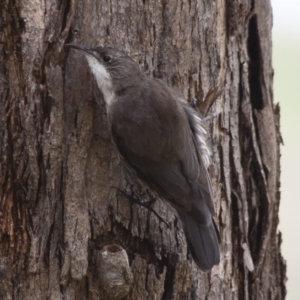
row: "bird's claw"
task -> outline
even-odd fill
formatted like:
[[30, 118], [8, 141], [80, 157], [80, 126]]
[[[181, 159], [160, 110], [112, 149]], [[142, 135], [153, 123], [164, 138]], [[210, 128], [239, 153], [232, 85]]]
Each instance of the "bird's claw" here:
[[167, 221], [151, 206], [156, 202], [157, 199], [153, 198], [151, 200], [144, 202], [143, 202], [133, 195], [129, 195], [123, 191], [118, 189], [118, 191], [119, 195], [123, 196], [129, 200], [133, 203], [137, 204], [147, 209], [155, 214], [158, 219], [164, 223], [169, 227], [169, 225]]

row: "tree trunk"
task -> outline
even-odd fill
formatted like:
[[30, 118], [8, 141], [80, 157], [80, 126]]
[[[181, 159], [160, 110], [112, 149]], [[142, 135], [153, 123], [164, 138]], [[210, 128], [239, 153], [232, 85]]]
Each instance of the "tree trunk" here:
[[[271, 52], [271, 34], [272, 18], [269, 0], [217, 1], [198, 0], [186, 1], [151, 0], [139, 1], [52, 1], [25, 0], [21, 1], [1, 0], [0, 67], [0, 283], [0, 299], [165, 299], [285, 299], [285, 263], [280, 254], [281, 236], [277, 231], [280, 196], [279, 108], [273, 104]], [[194, 97], [201, 101], [211, 89], [218, 87], [224, 91], [211, 110], [222, 113], [206, 123], [213, 164], [209, 170], [213, 183], [217, 215], [216, 220], [221, 233], [222, 245], [221, 263], [209, 273], [203, 273], [195, 266], [187, 249], [182, 227], [173, 210], [159, 199], [153, 207], [169, 223], [169, 227], [153, 213], [125, 198], [119, 190], [146, 200], [152, 197], [150, 192], [141, 188], [122, 174], [118, 154], [109, 134], [104, 101], [82, 55], [64, 48], [64, 43], [72, 41], [90, 46], [109, 45], [126, 50], [149, 76], [160, 77], [187, 99]], [[130, 268], [126, 265], [127, 255]]]

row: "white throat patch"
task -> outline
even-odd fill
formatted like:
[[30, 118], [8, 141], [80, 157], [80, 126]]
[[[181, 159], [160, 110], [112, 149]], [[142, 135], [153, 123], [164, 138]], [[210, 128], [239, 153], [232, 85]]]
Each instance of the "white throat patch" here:
[[95, 58], [90, 55], [86, 55], [87, 60], [92, 73], [95, 77], [97, 84], [99, 88], [102, 92], [104, 97], [105, 103], [106, 101], [107, 106], [110, 106], [113, 102], [115, 98], [115, 93], [113, 89], [111, 76], [110, 75], [102, 64]]

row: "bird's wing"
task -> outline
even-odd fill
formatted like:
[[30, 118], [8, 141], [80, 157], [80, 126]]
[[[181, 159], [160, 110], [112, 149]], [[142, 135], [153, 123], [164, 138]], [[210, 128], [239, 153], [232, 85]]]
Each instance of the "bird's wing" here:
[[134, 143], [132, 143], [130, 148], [124, 141], [124, 138], [117, 134], [113, 127], [112, 131], [113, 137], [119, 151], [129, 168], [133, 169], [137, 176], [158, 192], [159, 195], [169, 201], [175, 201], [174, 205], [183, 210], [189, 209], [190, 203], [190, 188], [189, 183], [184, 176], [178, 161], [174, 162], [156, 161], [146, 155], [142, 156], [139, 155], [134, 152]]
[[[119, 113], [112, 123], [112, 134], [119, 151], [127, 163], [138, 175], [144, 182], [154, 189], [173, 206], [177, 209], [191, 216], [198, 224], [206, 226], [212, 222], [211, 216], [213, 209], [209, 178], [206, 170], [198, 154], [192, 131], [190, 127], [188, 117], [183, 109], [175, 98], [170, 101], [168, 114], [163, 114], [163, 108], [159, 109], [154, 104], [159, 106], [160, 102], [156, 100], [160, 95], [155, 95], [155, 86], [145, 98], [156, 103], [145, 103], [139, 108], [139, 103], [135, 103], [131, 109], [126, 108], [126, 112], [121, 113], [124, 108], [119, 101]], [[140, 120], [140, 115], [152, 117], [147, 120]], [[173, 96], [166, 92], [164, 96]], [[129, 103], [127, 98], [125, 103]], [[151, 109], [155, 106], [155, 111]], [[154, 117], [155, 113], [159, 116]], [[166, 105], [165, 101], [162, 105]]]
[[[216, 214], [215, 213], [213, 201], [213, 196], [211, 180], [203, 160], [201, 151], [200, 149], [204, 146], [199, 145], [199, 136], [200, 134], [200, 139], [203, 138], [202, 133], [197, 127], [198, 125], [197, 120], [199, 117], [196, 111], [189, 107], [184, 103], [183, 104], [184, 109], [189, 121], [189, 124], [193, 134], [193, 138], [194, 148], [196, 149], [198, 161], [199, 172], [199, 176], [197, 181], [198, 183], [198, 188], [200, 193], [202, 197], [205, 201], [212, 215]], [[206, 152], [205, 155], [209, 155]]]

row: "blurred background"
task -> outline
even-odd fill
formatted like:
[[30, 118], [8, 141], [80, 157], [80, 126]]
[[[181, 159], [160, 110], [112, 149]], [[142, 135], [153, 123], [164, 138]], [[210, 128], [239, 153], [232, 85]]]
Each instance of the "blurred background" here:
[[273, 11], [273, 67], [275, 71], [274, 86], [275, 103], [279, 102], [281, 109], [281, 133], [285, 144], [281, 148], [282, 157], [281, 158], [281, 191], [280, 218], [279, 229], [283, 235], [282, 253], [287, 262], [287, 274], [288, 278], [287, 287], [287, 300], [300, 300], [300, 257], [300, 157], [300, 0], [271, 0]]

